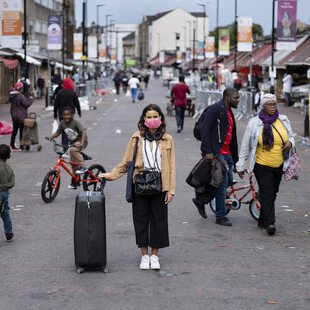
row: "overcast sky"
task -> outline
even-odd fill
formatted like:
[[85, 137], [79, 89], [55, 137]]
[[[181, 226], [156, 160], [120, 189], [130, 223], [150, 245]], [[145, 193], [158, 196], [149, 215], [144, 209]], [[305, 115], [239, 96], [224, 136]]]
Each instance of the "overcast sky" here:
[[[96, 21], [97, 4], [105, 4], [105, 6], [99, 8], [99, 24], [104, 25], [106, 13], [114, 15], [108, 19], [115, 19], [117, 23], [141, 23], [143, 15], [152, 15], [179, 7], [187, 11], [194, 12], [203, 12], [203, 7], [197, 5], [198, 2], [206, 5], [206, 10], [207, 14], [210, 18], [210, 31], [216, 26], [216, 6], [217, 0], [129, 0], [88, 0], [88, 26], [92, 21]], [[219, 26], [228, 24], [234, 21], [235, 1], [237, 1], [238, 7], [237, 16], [252, 16], [254, 23], [262, 24], [265, 35], [271, 33], [272, 5], [272, 0], [223, 0], [219, 0]], [[310, 24], [310, 0], [298, 0], [297, 15], [297, 19]], [[77, 25], [81, 24], [82, 14], [82, 6], [83, 0], [75, 0], [76, 10], [76, 17]]]

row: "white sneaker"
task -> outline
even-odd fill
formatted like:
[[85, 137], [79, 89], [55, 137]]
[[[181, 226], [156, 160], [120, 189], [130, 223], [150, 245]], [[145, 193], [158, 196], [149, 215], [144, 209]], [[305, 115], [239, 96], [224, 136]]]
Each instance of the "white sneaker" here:
[[141, 259], [140, 268], [142, 270], [146, 270], [150, 269], [150, 259], [149, 255], [143, 255]]
[[154, 270], [158, 270], [160, 269], [160, 265], [158, 256], [154, 255], [151, 255], [150, 257], [151, 269]]

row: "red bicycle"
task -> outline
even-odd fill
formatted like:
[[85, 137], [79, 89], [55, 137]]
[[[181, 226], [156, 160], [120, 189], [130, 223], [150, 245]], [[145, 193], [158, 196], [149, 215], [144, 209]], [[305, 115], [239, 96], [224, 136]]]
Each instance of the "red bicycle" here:
[[[97, 191], [104, 188], [105, 184], [105, 180], [98, 178], [98, 174], [106, 172], [103, 166], [96, 164], [91, 165], [84, 174], [82, 178], [78, 175], [72, 173], [71, 168], [66, 165], [78, 167], [78, 164], [74, 162], [65, 160], [63, 156], [66, 152], [65, 150], [66, 146], [56, 143], [54, 139], [45, 138], [50, 141], [55, 145], [53, 146], [54, 150], [58, 155], [57, 161], [55, 165], [46, 175], [42, 183], [41, 190], [41, 196], [44, 202], [49, 203], [53, 201], [56, 197], [58, 193], [60, 188], [61, 178], [61, 172], [62, 168], [70, 175], [73, 181], [77, 184], [82, 181], [83, 190], [87, 191]], [[81, 151], [84, 160], [91, 160], [92, 158]]]
[[[258, 221], [260, 213], [260, 209], [261, 207], [259, 201], [259, 194], [256, 188], [256, 181], [252, 178], [255, 178], [254, 174], [249, 175], [249, 184], [238, 187], [233, 186], [239, 182], [234, 181], [232, 186], [229, 187], [226, 194], [226, 209], [227, 207], [226, 214], [227, 214], [232, 210], [237, 210], [241, 208], [241, 204], [245, 204], [249, 205], [249, 211], [252, 217], [257, 221]], [[215, 213], [216, 211], [216, 204], [214, 198], [210, 203], [211, 210]], [[242, 190], [247, 190], [238, 198], [236, 193]], [[252, 197], [247, 201], [243, 201], [250, 192]]]

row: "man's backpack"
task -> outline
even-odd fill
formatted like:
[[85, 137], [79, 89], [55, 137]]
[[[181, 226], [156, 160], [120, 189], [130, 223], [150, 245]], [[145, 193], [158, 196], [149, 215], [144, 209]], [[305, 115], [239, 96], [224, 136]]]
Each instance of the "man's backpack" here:
[[196, 139], [200, 141], [201, 141], [201, 129], [204, 118], [207, 111], [210, 106], [209, 106], [207, 107], [206, 107], [198, 119], [195, 123], [193, 130], [193, 134]]

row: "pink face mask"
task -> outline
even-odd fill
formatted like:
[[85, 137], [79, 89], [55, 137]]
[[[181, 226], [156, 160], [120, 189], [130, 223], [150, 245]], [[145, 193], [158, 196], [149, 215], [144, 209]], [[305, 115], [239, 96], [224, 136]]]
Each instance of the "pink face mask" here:
[[159, 118], [145, 119], [144, 125], [150, 129], [157, 129], [162, 123], [161, 119], [158, 117]]

